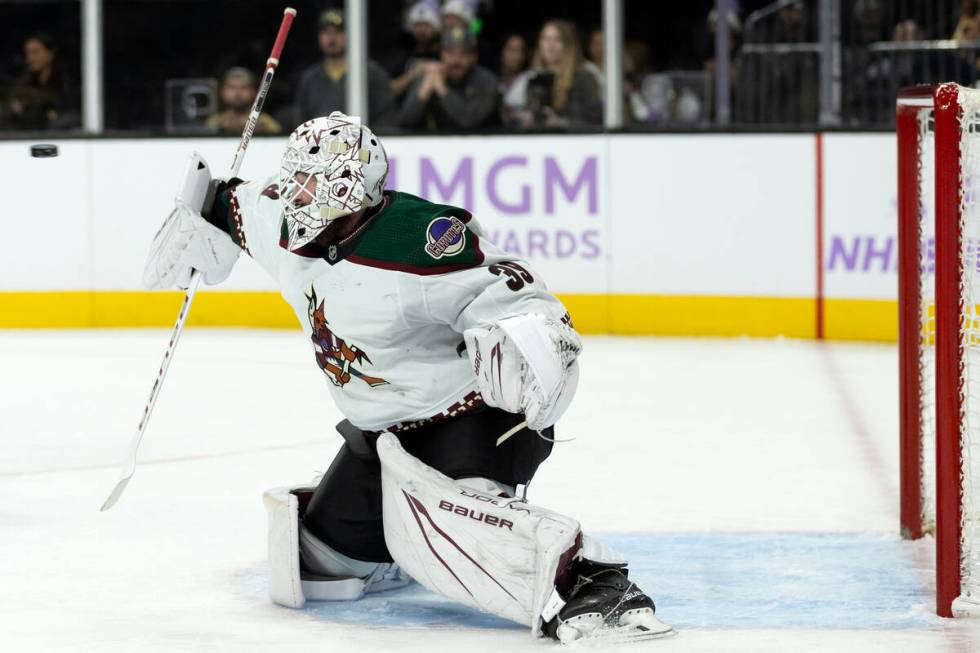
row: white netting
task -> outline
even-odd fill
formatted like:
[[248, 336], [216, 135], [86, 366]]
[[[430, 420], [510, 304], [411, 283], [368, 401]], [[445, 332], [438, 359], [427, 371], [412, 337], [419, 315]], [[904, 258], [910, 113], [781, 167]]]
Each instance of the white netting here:
[[960, 182], [961, 270], [961, 389], [962, 401], [961, 424], [961, 453], [962, 467], [960, 474], [962, 497], [961, 548], [961, 596], [973, 601], [980, 601], [980, 506], [977, 499], [980, 494], [980, 311], [980, 258], [977, 253], [980, 242], [980, 176], [980, 92], [961, 88], [958, 94], [961, 110], [960, 139]]
[[924, 108], [917, 112], [919, 133], [917, 157], [920, 206], [919, 211], [919, 250], [920, 256], [919, 279], [920, 307], [919, 311], [921, 343], [919, 351], [920, 359], [921, 444], [920, 458], [922, 462], [921, 477], [922, 515], [922, 527], [925, 532], [933, 532], [935, 528], [935, 417], [936, 413], [935, 344], [935, 225], [934, 198], [935, 194], [934, 127], [933, 110]]

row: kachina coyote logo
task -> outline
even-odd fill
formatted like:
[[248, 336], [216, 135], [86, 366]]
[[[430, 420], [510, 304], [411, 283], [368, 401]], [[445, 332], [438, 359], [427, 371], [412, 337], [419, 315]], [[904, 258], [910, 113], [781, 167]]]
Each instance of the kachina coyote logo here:
[[362, 373], [353, 365], [372, 362], [366, 353], [355, 346], [347, 343], [330, 329], [324, 313], [324, 300], [320, 300], [318, 305], [315, 289], [311, 285], [311, 294], [306, 296], [309, 301], [308, 313], [312, 331], [312, 340], [318, 365], [332, 383], [340, 388], [350, 382], [352, 375], [372, 387], [387, 384], [385, 379], [370, 376]]

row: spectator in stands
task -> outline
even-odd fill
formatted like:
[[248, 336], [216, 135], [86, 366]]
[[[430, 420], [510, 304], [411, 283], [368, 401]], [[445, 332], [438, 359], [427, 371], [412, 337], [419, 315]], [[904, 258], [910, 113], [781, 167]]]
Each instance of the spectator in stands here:
[[603, 67], [604, 57], [604, 37], [602, 29], [597, 28], [591, 32], [588, 41], [586, 51], [586, 60], [590, 62], [600, 69]]
[[[980, 0], [961, 0], [960, 16], [953, 33], [952, 38], [962, 45], [967, 46], [980, 39]], [[980, 52], [973, 48], [969, 48], [957, 53], [960, 61], [966, 61], [968, 66], [963, 66], [958, 62], [960, 70], [958, 75], [949, 75], [948, 80], [958, 81], [964, 84], [972, 84], [976, 82], [977, 73], [980, 69]], [[968, 67], [970, 69], [969, 73], [965, 72]]]
[[[894, 87], [899, 88], [920, 83], [928, 78], [927, 66], [931, 63], [928, 57], [923, 57], [921, 51], [911, 51], [893, 53], [894, 59], [892, 77]], [[923, 31], [918, 23], [912, 19], [907, 19], [898, 22], [893, 29], [892, 42], [912, 42], [924, 40]], [[948, 70], [964, 64], [954, 61], [952, 66], [947, 65]], [[890, 111], [893, 104], [888, 107]]]
[[[851, 43], [843, 51], [844, 71], [851, 83], [844, 86], [843, 102], [847, 114], [854, 120], [877, 122], [893, 121], [896, 91], [901, 87], [930, 81], [930, 70], [944, 70], [960, 79], [965, 68], [965, 84], [972, 80], [967, 60], [948, 50], [934, 50], [902, 49], [873, 51], [868, 46], [886, 40], [885, 10], [883, 0], [857, 0], [853, 6]], [[890, 37], [895, 41], [919, 40], [922, 34], [914, 20], [906, 20], [896, 24]]]
[[782, 40], [786, 42], [807, 42], [808, 38], [804, 0], [796, 0], [780, 10], [779, 15], [781, 31], [784, 38]]
[[[931, 68], [926, 77], [918, 82], [954, 81], [966, 85], [971, 85], [977, 80], [977, 71], [980, 71], [980, 52], [971, 45], [980, 39], [980, 0], [962, 0], [960, 14], [952, 38], [965, 47], [957, 52], [929, 52], [922, 58], [932, 66], [941, 65], [941, 68]], [[936, 76], [936, 70], [943, 71], [941, 79]]]
[[408, 16], [408, 22], [414, 43], [414, 47], [406, 62], [402, 73], [391, 81], [391, 90], [396, 99], [400, 99], [410, 85], [425, 74], [425, 64], [434, 61], [438, 61], [440, 57], [440, 35], [441, 19], [438, 5], [431, 0], [420, 0], [411, 7]]
[[602, 29], [595, 29], [590, 34], [587, 46], [587, 52], [582, 64], [584, 69], [593, 75], [600, 90], [600, 96], [604, 85], [604, 37]]
[[806, 41], [806, 27], [804, 21], [804, 5], [803, 0], [796, 0], [779, 9], [778, 14], [778, 19], [771, 34], [770, 43], [798, 43]]
[[865, 45], [886, 40], [887, 31], [883, 4], [883, 0], [856, 0], [853, 6], [853, 23], [851, 44]]
[[[980, 0], [962, 0], [960, 15], [952, 37], [956, 41], [963, 44], [971, 43], [980, 39]], [[960, 65], [962, 73], [955, 79], [966, 84], [974, 84], [976, 79], [976, 71], [980, 71], [980, 54], [974, 49], [958, 53], [960, 60], [969, 62], [966, 67]], [[967, 67], [972, 67], [972, 71], [965, 73]]]
[[475, 37], [468, 29], [456, 26], [443, 33], [441, 61], [427, 64], [424, 76], [415, 82], [408, 92], [401, 111], [400, 125], [408, 129], [435, 131], [466, 131], [484, 127], [494, 119], [498, 102], [498, 82], [495, 76], [477, 63], [477, 46]]
[[960, 42], [968, 42], [976, 40], [980, 37], [980, 0], [962, 0], [960, 16], [951, 38]]
[[[298, 122], [326, 115], [335, 110], [346, 111], [347, 39], [343, 11], [336, 9], [328, 9], [321, 14], [319, 21], [319, 45], [325, 59], [305, 69], [298, 82], [295, 100]], [[371, 125], [376, 128], [391, 125], [396, 113], [396, 108], [391, 90], [389, 77], [382, 67], [373, 61], [369, 61], [367, 74], [368, 92], [368, 103]]]
[[538, 127], [551, 128], [581, 127], [602, 124], [602, 103], [596, 78], [581, 67], [582, 57], [576, 29], [569, 21], [553, 19], [546, 22], [540, 32], [532, 69], [519, 77], [504, 100], [506, 107], [504, 114], [507, 126], [522, 128]]
[[57, 54], [57, 48], [52, 38], [45, 33], [35, 33], [25, 39], [23, 47], [25, 68], [22, 74], [14, 83], [3, 108], [3, 121], [6, 128], [20, 130], [67, 129], [79, 126], [80, 100], [61, 64]]
[[459, 27], [468, 31], [471, 30], [475, 17], [475, 10], [473, 2], [466, 0], [448, 0], [444, 5], [442, 9], [442, 16], [443, 32], [448, 31], [455, 27]]
[[[650, 119], [650, 108], [642, 94], [643, 79], [651, 72], [649, 61], [649, 47], [645, 41], [638, 39], [627, 39], [624, 45], [623, 60], [623, 119], [627, 122], [641, 122]], [[588, 41], [587, 55], [582, 67], [595, 77], [600, 96], [604, 93], [604, 65], [605, 47], [603, 31], [595, 28], [590, 34]]]
[[[219, 95], [223, 110], [208, 117], [206, 121], [207, 126], [219, 133], [230, 135], [240, 135], [243, 131], [257, 92], [257, 84], [255, 75], [244, 67], [232, 67], [223, 74]], [[255, 134], [278, 134], [282, 132], [281, 124], [264, 111], [259, 117], [255, 130]]]
[[527, 46], [524, 37], [519, 34], [512, 34], [505, 39], [500, 56], [500, 97], [506, 96], [510, 89], [522, 73], [528, 69]]
[[893, 36], [892, 40], [896, 42], [909, 42], [920, 41], [924, 39], [923, 31], [919, 24], [914, 19], [906, 19], [897, 23], [893, 31]]
[[651, 107], [643, 93], [644, 85], [651, 72], [651, 68], [649, 60], [649, 47], [646, 42], [638, 39], [628, 39], [624, 45], [623, 65], [624, 119], [628, 122], [642, 122], [655, 119], [652, 115]]
[[[764, 93], [778, 93], [775, 97], [766, 98], [764, 120], [774, 123], [811, 123], [817, 120], [819, 109], [819, 58], [801, 50], [778, 51], [770, 49], [756, 59], [757, 69], [744, 70], [738, 80], [740, 94], [754, 96], [758, 102]], [[803, 0], [795, 0], [779, 8], [773, 28], [764, 40], [770, 43], [807, 43], [811, 38]]]

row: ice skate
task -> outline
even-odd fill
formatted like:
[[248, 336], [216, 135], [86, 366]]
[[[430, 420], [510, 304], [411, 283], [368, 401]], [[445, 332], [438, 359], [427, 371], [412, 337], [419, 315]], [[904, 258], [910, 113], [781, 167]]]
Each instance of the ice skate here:
[[574, 584], [565, 599], [566, 603], [555, 618], [546, 623], [543, 630], [548, 635], [565, 644], [582, 641], [630, 641], [660, 638], [674, 634], [672, 627], [660, 621], [655, 615], [655, 606], [652, 600], [629, 579], [626, 567], [605, 565], [587, 561], [578, 561], [573, 569], [575, 576]]

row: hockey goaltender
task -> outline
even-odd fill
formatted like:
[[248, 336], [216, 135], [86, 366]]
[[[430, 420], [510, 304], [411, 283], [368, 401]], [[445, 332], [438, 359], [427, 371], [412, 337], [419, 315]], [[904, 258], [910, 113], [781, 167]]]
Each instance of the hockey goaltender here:
[[[278, 176], [261, 181], [211, 179], [207, 164], [195, 154], [183, 187], [198, 190], [177, 198], [176, 207], [154, 239], [143, 281], [148, 288], [186, 287], [195, 268], [210, 285], [226, 280], [241, 252], [250, 256], [273, 278], [298, 317], [338, 407], [347, 419], [337, 427], [346, 441], [318, 483], [268, 491], [270, 594], [275, 603], [298, 608], [307, 600], [355, 600], [367, 593], [396, 589], [414, 580], [450, 599], [529, 626], [533, 634], [568, 642], [580, 639], [648, 639], [673, 632], [654, 616], [654, 602], [629, 580], [624, 558], [581, 531], [577, 520], [527, 502], [523, 490], [553, 447], [553, 426], [571, 402], [578, 382], [581, 342], [565, 309], [528, 265], [490, 245], [468, 211], [384, 188], [389, 164], [380, 139], [357, 118], [335, 113], [303, 123], [290, 135]], [[201, 207], [189, 204], [186, 196], [206, 197]]]

